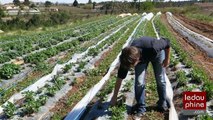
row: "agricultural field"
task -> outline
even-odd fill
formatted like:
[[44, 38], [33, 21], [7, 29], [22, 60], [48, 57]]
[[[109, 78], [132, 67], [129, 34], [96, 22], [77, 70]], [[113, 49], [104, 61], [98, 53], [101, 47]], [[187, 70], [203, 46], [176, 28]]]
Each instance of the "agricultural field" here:
[[[165, 37], [169, 39], [172, 47], [170, 65], [165, 71], [168, 79], [167, 83], [171, 84], [170, 89], [174, 92], [170, 97], [172, 106], [168, 112], [159, 112], [156, 107], [156, 103], [158, 99], [157, 88], [151, 63], [148, 67], [146, 78], [146, 95], [147, 111], [145, 115], [140, 118], [143, 120], [172, 120], [170, 114], [173, 112], [181, 120], [189, 119], [202, 120], [211, 120], [213, 116], [213, 37], [212, 33], [213, 29], [211, 23], [197, 22], [200, 20], [192, 20], [186, 16], [169, 12], [163, 13], [159, 12], [157, 13], [140, 13], [124, 17], [119, 17], [116, 15], [97, 16], [95, 19], [91, 18], [56, 30], [24, 35], [8, 35], [0, 38], [0, 119], [25, 120], [40, 120], [47, 119], [58, 120], [62, 119], [69, 120], [76, 119], [89, 120], [98, 119], [105, 120], [109, 119], [116, 120], [133, 120], [132, 107], [135, 103], [134, 97], [134, 69], [130, 70], [127, 76], [123, 81], [119, 94], [117, 106], [110, 107], [110, 101], [116, 81], [116, 75], [119, 64], [119, 56], [122, 49], [130, 44], [133, 40], [142, 36], [150, 36], [158, 38]], [[183, 115], [183, 106], [182, 99], [184, 91], [205, 91], [207, 101], [206, 114], [190, 116]]]

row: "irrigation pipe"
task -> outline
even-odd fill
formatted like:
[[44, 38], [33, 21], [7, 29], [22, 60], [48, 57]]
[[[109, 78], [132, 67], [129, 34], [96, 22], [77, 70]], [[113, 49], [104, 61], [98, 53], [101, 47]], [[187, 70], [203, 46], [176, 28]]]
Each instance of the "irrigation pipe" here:
[[[115, 68], [119, 62], [119, 57], [121, 53], [122, 52], [120, 52], [110, 66], [110, 67], [107, 73], [94, 87], [90, 89], [87, 93], [81, 100], [81, 101], [78, 102], [72, 110], [73, 111], [69, 112], [65, 119], [66, 120], [76, 120], [80, 119], [81, 116], [86, 109], [86, 107], [89, 103], [94, 97], [97, 93], [102, 87], [104, 84], [109, 78], [111, 73]], [[131, 35], [129, 37], [125, 44], [124, 43], [123, 48], [129, 45], [132, 40], [132, 38], [134, 34], [136, 31], [136, 30], [141, 23], [143, 21], [150, 18], [150, 14], [147, 15], [141, 18], [140, 22], [138, 24], [135, 28]]]
[[[169, 80], [167, 74], [166, 76], [165, 68], [163, 68], [163, 76], [166, 82], [166, 98], [168, 101], [170, 105], [169, 112], [169, 120], [178, 120], [178, 116], [173, 103], [173, 91], [172, 86]], [[159, 40], [160, 38], [157, 31], [156, 30], [155, 26], [153, 22], [153, 20], [154, 20], [156, 16], [161, 15], [161, 14], [159, 11], [152, 20], [152, 25], [157, 38]]]

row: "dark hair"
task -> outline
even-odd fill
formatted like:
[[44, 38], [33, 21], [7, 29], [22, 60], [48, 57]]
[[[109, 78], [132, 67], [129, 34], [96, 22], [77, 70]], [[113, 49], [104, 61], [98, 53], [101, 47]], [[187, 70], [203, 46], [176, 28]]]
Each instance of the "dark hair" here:
[[125, 47], [122, 51], [121, 55], [120, 56], [120, 62], [123, 68], [124, 67], [126, 69], [128, 69], [132, 66], [130, 65], [134, 65], [136, 61], [140, 58], [140, 51], [138, 50], [139, 49], [133, 46], [129, 46], [131, 47]]

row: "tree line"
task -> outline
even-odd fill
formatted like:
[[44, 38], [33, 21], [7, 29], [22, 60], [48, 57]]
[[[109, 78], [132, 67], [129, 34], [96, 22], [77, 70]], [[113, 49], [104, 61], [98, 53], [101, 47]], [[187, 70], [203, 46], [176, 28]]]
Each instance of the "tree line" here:
[[4, 31], [12, 30], [21, 29], [27, 30], [32, 28], [43, 27], [41, 26], [47, 27], [56, 25], [61, 24], [67, 23], [70, 20], [71, 16], [68, 12], [62, 11], [56, 12], [58, 13], [53, 13], [42, 15], [32, 15], [30, 19], [26, 21], [26, 19], [21, 18], [23, 17], [18, 16], [11, 20], [3, 21], [1, 18], [3, 15], [4, 17], [4, 13], [1, 12], [2, 11], [0, 8], [0, 25], [0, 29]]

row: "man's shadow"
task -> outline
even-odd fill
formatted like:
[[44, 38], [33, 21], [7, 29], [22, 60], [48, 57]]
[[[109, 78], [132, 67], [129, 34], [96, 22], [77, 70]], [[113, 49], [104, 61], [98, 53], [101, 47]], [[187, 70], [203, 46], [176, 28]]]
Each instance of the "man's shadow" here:
[[84, 113], [86, 114], [82, 116], [80, 120], [94, 120], [101, 117], [109, 116], [111, 115], [111, 111], [109, 111], [110, 103], [111, 102], [96, 102], [93, 106], [89, 111], [90, 112]]
[[[146, 108], [146, 112], [150, 112], [155, 111], [162, 113], [164, 117], [164, 120], [169, 120], [169, 111], [163, 112], [159, 111], [157, 107], [158, 106], [147, 106]], [[136, 111], [136, 108], [137, 107], [133, 106], [126, 105], [127, 113], [129, 115], [135, 115]]]
[[[86, 116], [82, 115], [84, 116], [79, 120], [95, 120], [95, 119], [103, 117], [103, 118], [108, 116], [112, 116], [112, 112], [110, 110], [110, 102], [96, 102], [93, 106], [85, 115]], [[135, 106], [132, 106], [126, 105], [127, 115], [134, 115], [136, 113], [136, 109]], [[146, 112], [156, 111], [159, 112], [159, 109], [158, 111], [157, 106], [147, 106], [146, 108]], [[164, 120], [169, 120], [169, 112], [161, 112], [164, 116]]]

